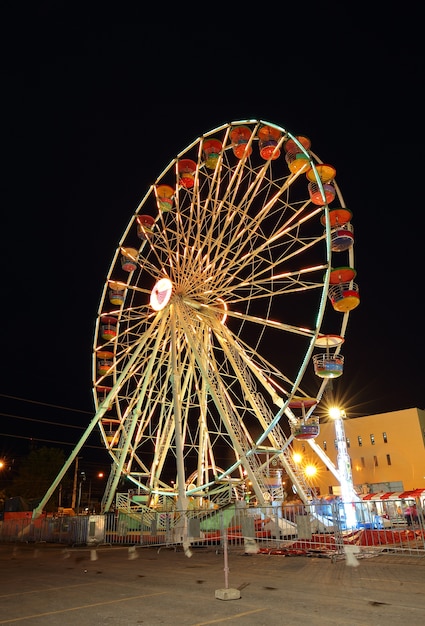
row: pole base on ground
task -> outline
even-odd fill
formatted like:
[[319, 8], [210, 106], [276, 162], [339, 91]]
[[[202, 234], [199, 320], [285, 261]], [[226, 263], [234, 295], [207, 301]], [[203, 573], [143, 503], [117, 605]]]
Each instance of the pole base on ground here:
[[217, 589], [215, 592], [215, 597], [216, 599], [225, 600], [231, 600], [240, 599], [241, 595], [240, 596], [240, 591], [239, 589], [231, 588], [224, 588], [222, 589]]

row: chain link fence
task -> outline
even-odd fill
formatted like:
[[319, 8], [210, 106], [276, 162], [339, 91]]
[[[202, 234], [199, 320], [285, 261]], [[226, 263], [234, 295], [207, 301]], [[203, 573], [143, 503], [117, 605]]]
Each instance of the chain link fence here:
[[[218, 509], [204, 510], [191, 509], [186, 511], [168, 510], [153, 510], [146, 507], [126, 507], [101, 515], [50, 517], [6, 519], [0, 522], [0, 542], [55, 543], [71, 546], [85, 546], [116, 545], [146, 547], [171, 547], [187, 549], [210, 548], [219, 551], [226, 543], [226, 548], [258, 553], [290, 555], [325, 556], [333, 559], [348, 558], [353, 554], [359, 557], [384, 553], [425, 556], [424, 519], [422, 511], [410, 519], [403, 517], [388, 519], [375, 513], [369, 503], [360, 502], [345, 504], [337, 501], [307, 505], [275, 503], [266, 507], [250, 507], [240, 500]], [[357, 521], [356, 528], [345, 528], [346, 506], [355, 507]]]

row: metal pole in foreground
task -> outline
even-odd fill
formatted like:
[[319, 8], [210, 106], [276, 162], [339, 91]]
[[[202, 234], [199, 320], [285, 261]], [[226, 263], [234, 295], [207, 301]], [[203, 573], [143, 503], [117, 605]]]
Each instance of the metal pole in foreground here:
[[228, 574], [229, 570], [228, 565], [228, 550], [227, 529], [223, 529], [223, 539], [224, 561], [225, 584], [224, 588], [218, 589], [215, 592], [215, 598], [222, 600], [231, 600], [240, 598], [240, 590], [235, 588], [229, 588], [228, 579]]
[[227, 533], [227, 529], [224, 529], [223, 536], [224, 559], [224, 563], [225, 583], [225, 589], [229, 589], [228, 580], [228, 575], [229, 571], [228, 564], [228, 550]]

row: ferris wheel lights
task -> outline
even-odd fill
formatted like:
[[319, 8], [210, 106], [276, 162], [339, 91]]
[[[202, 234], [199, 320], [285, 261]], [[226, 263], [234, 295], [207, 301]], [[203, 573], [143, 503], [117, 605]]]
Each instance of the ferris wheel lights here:
[[330, 417], [333, 419], [339, 419], [347, 417], [344, 410], [334, 406], [335, 407], [330, 407], [328, 412]]
[[304, 467], [304, 472], [307, 477], [311, 478], [317, 475], [318, 471], [317, 467], [315, 465], [309, 464]]
[[221, 307], [224, 312], [222, 315], [221, 320], [221, 324], [225, 324], [225, 323], [227, 319], [227, 314], [228, 308], [226, 302], [221, 298], [217, 298], [217, 303], [218, 301]]
[[161, 278], [156, 284], [153, 289], [151, 293], [150, 300], [150, 304], [153, 310], [158, 311], [162, 310], [168, 303], [171, 297], [173, 288], [172, 282], [167, 278]]

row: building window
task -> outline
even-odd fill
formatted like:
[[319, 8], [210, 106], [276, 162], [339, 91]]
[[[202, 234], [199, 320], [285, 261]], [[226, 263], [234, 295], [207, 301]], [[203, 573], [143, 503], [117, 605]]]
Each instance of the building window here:
[[346, 440], [347, 448], [350, 448], [350, 440], [348, 437]]
[[323, 448], [326, 452], [327, 448], [327, 442], [325, 441], [323, 441]]
[[383, 439], [384, 443], [385, 443], [389, 442], [387, 440], [387, 433], [385, 432], [383, 432]]
[[337, 439], [334, 439], [334, 446], [336, 450], [338, 448], [338, 444]]
[[361, 457], [361, 463], [363, 468], [365, 468], [365, 458], [363, 457]]
[[375, 445], [375, 439], [374, 434], [371, 434], [370, 436], [370, 440], [372, 445]]
[[377, 456], [374, 456], [374, 466], [377, 467], [378, 465], [378, 461]]
[[358, 436], [358, 444], [360, 448], [362, 445], [362, 437], [360, 436]]
[[387, 461], [387, 465], [391, 465], [391, 459], [390, 454], [387, 454], [386, 457]]

